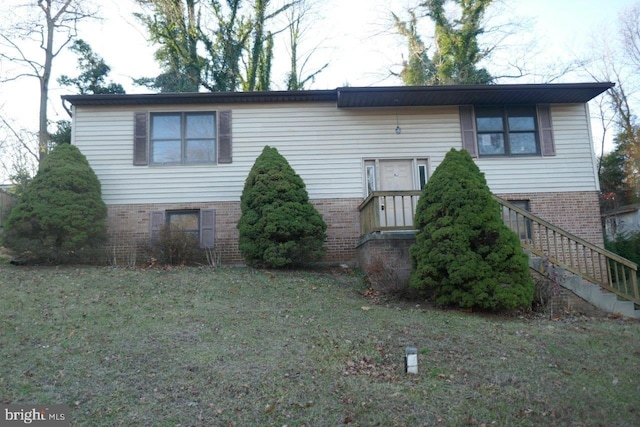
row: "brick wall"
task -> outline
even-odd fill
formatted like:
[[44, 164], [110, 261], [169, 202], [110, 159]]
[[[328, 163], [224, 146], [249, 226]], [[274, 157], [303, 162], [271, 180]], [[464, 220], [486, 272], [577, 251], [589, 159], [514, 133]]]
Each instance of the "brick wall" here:
[[401, 292], [407, 290], [411, 266], [409, 248], [415, 241], [415, 231], [380, 234], [371, 234], [365, 237], [358, 243], [356, 264], [367, 276], [373, 288], [380, 291]]
[[[235, 202], [220, 202], [216, 203], [195, 203], [161, 204], [119, 205], [109, 205], [107, 222], [109, 233], [108, 249], [111, 259], [118, 262], [137, 263], [144, 262], [150, 237], [150, 212], [160, 210], [203, 209], [216, 209], [216, 247], [220, 253], [222, 261], [227, 264], [234, 264], [243, 263], [238, 251], [238, 235], [236, 227], [237, 220], [240, 215], [240, 204]], [[132, 261], [135, 255], [136, 261]]]
[[[136, 249], [140, 255], [148, 243], [150, 232], [150, 212], [156, 210], [187, 209], [216, 209], [216, 245], [221, 254], [222, 263], [228, 265], [244, 263], [238, 249], [238, 233], [236, 225], [240, 217], [240, 202], [216, 202], [209, 203], [152, 204], [136, 205], [111, 205], [108, 212], [109, 242], [110, 253], [121, 259], [131, 256], [131, 251]], [[603, 241], [597, 192], [576, 192], [572, 193], [536, 193], [498, 194], [508, 200], [528, 200], [532, 213], [597, 245], [602, 246]], [[326, 247], [327, 253], [323, 261], [334, 263], [353, 263], [356, 259], [356, 245], [359, 240], [359, 212], [357, 208], [362, 200], [358, 198], [349, 199], [322, 199], [312, 201], [328, 225]]]
[[359, 198], [352, 198], [350, 199], [327, 199], [313, 200], [312, 202], [316, 208], [321, 214], [327, 224], [327, 239], [325, 243], [325, 247], [327, 252], [323, 262], [342, 263], [354, 263], [356, 255], [355, 247], [360, 236], [359, 215], [358, 206], [363, 200]]
[[543, 193], [520, 193], [496, 194], [500, 197], [509, 201], [514, 200], [528, 200], [531, 213], [587, 241], [600, 247], [604, 247], [603, 233], [600, 216], [598, 192], [565, 192]]
[[[213, 202], [209, 203], [114, 205], [108, 206], [108, 216], [107, 223], [109, 232], [108, 253], [112, 262], [134, 264], [144, 262], [150, 236], [150, 212], [159, 210], [216, 209], [216, 247], [220, 254], [222, 263], [228, 265], [244, 263], [238, 248], [239, 235], [236, 226], [241, 214], [239, 202]], [[362, 199], [326, 199], [313, 201], [314, 205], [322, 215], [328, 226], [325, 245], [327, 252], [323, 262], [353, 262], [355, 258], [355, 247], [359, 234], [359, 213], [357, 208]]]

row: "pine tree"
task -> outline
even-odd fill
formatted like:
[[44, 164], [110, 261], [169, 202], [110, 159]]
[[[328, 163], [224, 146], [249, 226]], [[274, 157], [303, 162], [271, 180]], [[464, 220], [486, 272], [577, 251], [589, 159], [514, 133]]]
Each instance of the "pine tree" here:
[[11, 213], [5, 226], [3, 244], [18, 254], [39, 262], [78, 262], [83, 249], [98, 246], [106, 240], [106, 206], [102, 199], [100, 182], [85, 157], [75, 145], [62, 144], [56, 146], [43, 161], [37, 174], [28, 184]]
[[518, 238], [502, 221], [500, 205], [493, 199], [482, 173], [467, 152], [452, 149], [427, 183], [418, 203], [415, 220], [417, 229], [416, 242], [410, 249], [412, 268], [409, 285], [418, 288], [427, 288], [434, 290], [437, 304], [493, 310], [507, 310], [530, 305], [533, 297], [534, 285], [529, 272], [527, 256], [520, 246]]
[[323, 245], [326, 235], [326, 225], [320, 214], [310, 202], [303, 179], [293, 169], [276, 148], [266, 146], [261, 154], [256, 160], [247, 178], [241, 197], [241, 218], [238, 224], [239, 234], [239, 249], [248, 265], [280, 268], [318, 259], [324, 254]]

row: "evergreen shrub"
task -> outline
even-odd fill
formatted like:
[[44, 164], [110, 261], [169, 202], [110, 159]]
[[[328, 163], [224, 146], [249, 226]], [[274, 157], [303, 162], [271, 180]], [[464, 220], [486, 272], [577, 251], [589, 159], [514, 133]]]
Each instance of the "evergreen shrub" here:
[[529, 271], [527, 256], [521, 248], [518, 237], [503, 223], [500, 205], [494, 200], [483, 175], [468, 153], [451, 149], [426, 185], [419, 200], [416, 212], [416, 242], [410, 249], [412, 267], [409, 284], [413, 287], [431, 290], [440, 305], [498, 311], [531, 306], [535, 286]]
[[238, 224], [239, 234], [239, 249], [248, 265], [262, 267], [279, 268], [316, 260], [324, 255], [323, 245], [326, 238], [326, 225], [321, 215], [310, 202], [303, 180], [293, 169], [276, 148], [266, 146], [255, 162], [246, 180], [241, 197], [241, 217]]
[[85, 157], [75, 145], [63, 144], [55, 147], [42, 162], [38, 172], [21, 194], [6, 223], [3, 244], [14, 252], [18, 257], [29, 261], [50, 263], [87, 261], [87, 257], [95, 255], [95, 249], [106, 241], [106, 222], [107, 208], [101, 197], [101, 187], [98, 179]]
[[610, 251], [627, 259], [637, 264], [640, 264], [640, 232], [628, 232], [624, 233], [618, 233], [613, 239], [605, 238], [605, 248]]

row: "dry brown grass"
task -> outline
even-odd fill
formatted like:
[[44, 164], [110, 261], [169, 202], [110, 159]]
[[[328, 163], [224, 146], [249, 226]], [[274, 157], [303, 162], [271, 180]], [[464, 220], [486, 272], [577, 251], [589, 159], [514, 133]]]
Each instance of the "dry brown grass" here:
[[[535, 318], [488, 316], [433, 309], [420, 302], [380, 303], [365, 295], [366, 288], [359, 276], [348, 272], [259, 271], [250, 269], [173, 268], [149, 270], [88, 267], [30, 268], [0, 265], [0, 402], [9, 403], [69, 404], [73, 426], [323, 426], [350, 425], [357, 426], [490, 425], [626, 426], [638, 423], [640, 387], [640, 322], [579, 318], [560, 321]], [[420, 349], [418, 375], [403, 373], [404, 348], [410, 344]]]

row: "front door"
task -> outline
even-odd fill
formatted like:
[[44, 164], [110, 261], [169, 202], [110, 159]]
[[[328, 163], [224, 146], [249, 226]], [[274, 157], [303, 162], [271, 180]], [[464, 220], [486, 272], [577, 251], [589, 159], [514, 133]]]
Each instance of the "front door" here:
[[380, 191], [404, 191], [413, 189], [412, 160], [403, 160], [379, 160], [380, 174]]
[[[409, 159], [398, 159], [382, 160], [379, 160], [379, 175], [380, 191], [405, 191], [414, 189], [413, 168], [413, 160]], [[411, 198], [401, 197], [385, 197], [380, 200], [380, 223], [384, 226], [407, 226], [412, 224], [413, 220], [412, 215], [413, 211]]]

